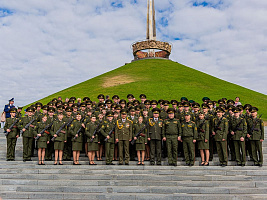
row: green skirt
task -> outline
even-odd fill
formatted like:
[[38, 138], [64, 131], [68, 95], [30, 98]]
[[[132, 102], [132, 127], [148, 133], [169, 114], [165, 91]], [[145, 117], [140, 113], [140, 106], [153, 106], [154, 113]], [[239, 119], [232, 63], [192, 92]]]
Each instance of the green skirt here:
[[145, 149], [145, 143], [136, 143], [136, 151], [144, 151]]
[[54, 144], [54, 149], [57, 150], [63, 150], [64, 148], [64, 142], [62, 141], [55, 141]]
[[200, 140], [202, 141], [198, 141], [197, 145], [199, 150], [203, 150], [201, 149], [205, 150], [209, 149], [209, 141], [205, 143], [204, 140]]
[[72, 142], [72, 151], [82, 151], [82, 144], [84, 143], [78, 142]]
[[88, 151], [98, 151], [98, 143], [96, 142], [89, 142], [88, 145]]
[[45, 141], [38, 141], [37, 143], [37, 147], [39, 148], [43, 148], [41, 149], [46, 148], [47, 148], [47, 142]]

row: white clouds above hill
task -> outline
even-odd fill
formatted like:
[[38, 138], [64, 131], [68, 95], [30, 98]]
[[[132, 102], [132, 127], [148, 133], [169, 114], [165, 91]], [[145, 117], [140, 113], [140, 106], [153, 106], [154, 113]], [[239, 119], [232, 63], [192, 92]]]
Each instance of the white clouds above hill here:
[[[0, 42], [1, 82], [0, 105], [4, 105], [11, 96], [16, 98], [16, 105], [24, 105], [58, 91], [118, 67], [132, 60], [130, 45], [135, 41], [145, 39], [146, 23], [146, 0], [130, 0], [124, 1], [106, 0], [90, 1], [84, 0], [76, 1], [72, 0], [64, 1], [42, 0], [38, 1], [32, 0], [19, 1], [11, 0], [1, 0], [0, 5]], [[157, 39], [173, 43], [171, 59], [191, 67], [223, 79], [263, 93], [267, 94], [266, 70], [267, 62], [267, 31], [266, 27], [267, 21], [267, 2], [263, 0], [252, 2], [248, 0], [208, 0], [204, 1], [180, 0], [155, 0], [157, 24]]]

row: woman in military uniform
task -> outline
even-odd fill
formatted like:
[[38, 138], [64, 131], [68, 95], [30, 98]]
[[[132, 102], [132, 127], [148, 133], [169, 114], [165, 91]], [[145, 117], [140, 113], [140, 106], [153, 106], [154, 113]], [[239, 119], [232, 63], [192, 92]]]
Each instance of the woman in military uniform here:
[[76, 120], [72, 121], [74, 122], [72, 123], [69, 131], [72, 137], [72, 142], [73, 160], [73, 165], [80, 165], [79, 161], [80, 151], [82, 151], [83, 145], [83, 133], [81, 129], [81, 127], [85, 128], [85, 126], [82, 122], [81, 119], [82, 117], [80, 112], [78, 112], [76, 116]]
[[[98, 128], [98, 124], [96, 122], [96, 116], [94, 113], [91, 117], [91, 123], [90, 121], [87, 125], [86, 123], [85, 134], [87, 136], [88, 150], [89, 165], [96, 165], [96, 163], [94, 161], [95, 156], [95, 152], [98, 151], [98, 146], [99, 138], [97, 133], [94, 135], [95, 130]], [[93, 140], [92, 142], [90, 141]]]
[[[208, 166], [209, 164], [209, 124], [208, 120], [205, 119], [205, 115], [203, 111], [202, 111], [198, 113], [200, 114], [199, 115], [196, 121], [197, 128], [198, 132], [198, 136], [197, 140], [198, 148], [200, 150], [201, 162], [202, 167], [203, 165]], [[204, 153], [205, 150], [205, 155]], [[206, 156], [206, 160], [205, 158]]]
[[47, 116], [45, 115], [44, 114], [41, 120], [43, 121], [38, 122], [35, 134], [35, 139], [38, 135], [39, 139], [37, 140], [38, 154], [38, 161], [39, 159], [38, 165], [45, 165], [44, 163], [45, 151], [49, 142], [49, 138], [48, 136], [49, 132], [48, 131], [44, 131], [44, 133], [42, 134], [39, 133], [48, 125], [47, 118]]
[[[6, 119], [6, 122], [4, 128], [5, 133], [6, 131], [7, 145], [7, 152], [6, 157], [7, 161], [14, 161], [15, 159], [15, 148], [17, 140], [17, 139], [19, 136], [19, 131], [17, 126], [18, 122], [19, 121], [15, 118], [17, 110], [14, 107], [10, 109], [9, 112], [11, 116], [11, 117]], [[14, 126], [11, 128], [12, 124]], [[15, 121], [17, 120], [17, 122]]]
[[[68, 142], [67, 141], [67, 132], [66, 134], [67, 127], [63, 125], [66, 125], [66, 124], [63, 120], [63, 115], [64, 114], [60, 113], [56, 116], [58, 117], [58, 121], [57, 119], [52, 126], [51, 130], [51, 134], [55, 137], [54, 143], [55, 155], [55, 161], [54, 165], [57, 165], [58, 158], [59, 160], [59, 165], [63, 165], [62, 163], [62, 159], [64, 147], [64, 143]], [[62, 127], [63, 126], [63, 127], [59, 134], [58, 135], [54, 134]]]
[[[99, 141], [98, 142], [99, 147], [97, 153], [97, 158], [98, 162], [100, 160], [102, 160], [102, 156], [104, 149], [104, 142], [105, 144], [104, 139], [105, 139], [103, 135], [98, 132]], [[98, 126], [101, 127], [102, 125], [103, 123], [104, 125], [104, 119], [105, 121], [104, 116], [105, 114], [101, 112], [100, 112], [98, 116], [98, 119], [96, 123], [101, 125]]]
[[[136, 140], [136, 148], [138, 160], [138, 165], [144, 165], [145, 150], [145, 146], [147, 143], [147, 129], [145, 128], [141, 134], [138, 137], [134, 137], [134, 140]], [[136, 135], [142, 129], [147, 125], [143, 122], [143, 116], [139, 116], [138, 118], [138, 122], [135, 124], [133, 124], [133, 134]], [[142, 154], [142, 159], [140, 158], [141, 156]]]

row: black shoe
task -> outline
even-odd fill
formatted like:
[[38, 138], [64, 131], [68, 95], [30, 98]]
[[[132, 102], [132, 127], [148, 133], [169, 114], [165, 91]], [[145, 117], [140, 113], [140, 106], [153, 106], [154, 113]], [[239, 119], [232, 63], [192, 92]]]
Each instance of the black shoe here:
[[38, 163], [38, 165], [42, 165], [42, 163]]
[[260, 164], [256, 163], [255, 162], [254, 166], [260, 166]]
[[57, 165], [57, 163], [54, 163], [54, 165]]
[[123, 163], [119, 163], [118, 165], [123, 165]]
[[47, 161], [52, 161], [52, 159], [44, 159]]
[[15, 159], [10, 159], [10, 161], [15, 161]]
[[190, 163], [186, 163], [186, 166], [190, 166]]
[[129, 163], [125, 163], [125, 165], [129, 165]]
[[10, 159], [6, 159], [6, 161], [10, 161]]
[[193, 162], [192, 164], [191, 162], [189, 166], [194, 166]]
[[260, 164], [257, 166], [261, 167], [264, 165]]
[[173, 166], [177, 166], [177, 163], [173, 163]]
[[150, 165], [155, 165], [155, 163], [150, 163]]
[[240, 163], [236, 164], [238, 166], [242, 166], [242, 164], [238, 164]]
[[59, 165], [63, 165], [63, 163], [59, 163]]
[[43, 165], [47, 165], [44, 163], [40, 164]]
[[26, 159], [23, 159], [23, 162], [26, 162]]
[[242, 167], [246, 166], [244, 165], [246, 164], [241, 164]]
[[116, 165], [114, 163], [110, 163], [110, 165]]
[[95, 162], [93, 165], [97, 165]]
[[225, 164], [221, 164], [222, 168], [223, 167], [227, 166]]
[[106, 163], [106, 165], [110, 165], [110, 163]]
[[161, 165], [161, 162], [157, 162], [157, 165]]
[[32, 159], [27, 159], [27, 161], [32, 161]]

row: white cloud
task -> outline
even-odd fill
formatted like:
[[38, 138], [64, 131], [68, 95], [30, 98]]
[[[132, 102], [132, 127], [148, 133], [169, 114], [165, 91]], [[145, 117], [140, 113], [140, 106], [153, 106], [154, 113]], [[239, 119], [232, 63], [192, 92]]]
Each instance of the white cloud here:
[[[1, 83], [0, 105], [4, 105], [10, 97], [16, 97], [16, 105], [22, 105], [26, 104], [120, 66], [132, 60], [130, 45], [135, 41], [145, 39], [146, 33], [146, 1], [137, 0], [135, 4], [129, 3], [135, 1], [113, 1], [109, 0], [91, 1], [78, 1], [26, 0], [22, 2], [11, 0], [2, 0], [0, 4], [0, 41]], [[267, 32], [266, 26], [267, 20], [266, 12], [267, 8], [266, 2], [262, 0], [251, 3], [249, 0], [238, 0], [234, 1], [226, 0], [206, 0], [207, 6], [202, 6], [203, 1], [185, 0], [181, 1], [167, 0], [156, 1], [157, 33], [157, 39], [171, 42], [174, 48], [170, 59], [175, 61], [254, 90], [267, 94], [267, 88], [258, 86], [266, 86], [267, 42], [266, 36]], [[1, 12], [3, 9], [9, 10], [11, 14]], [[117, 2], [116, 7], [111, 6], [111, 2]], [[196, 2], [201, 6], [192, 6]], [[182, 40], [173, 40], [178, 37]]]

